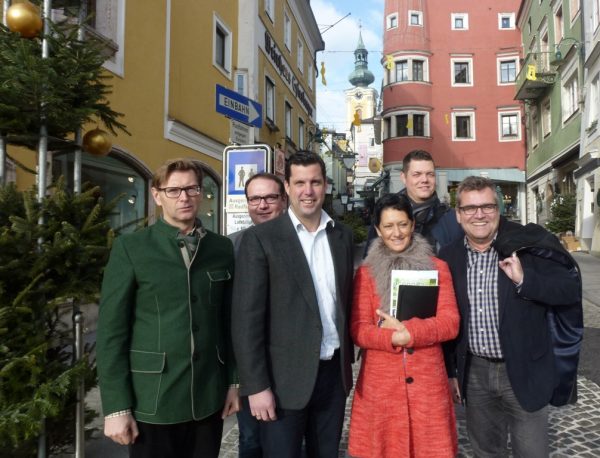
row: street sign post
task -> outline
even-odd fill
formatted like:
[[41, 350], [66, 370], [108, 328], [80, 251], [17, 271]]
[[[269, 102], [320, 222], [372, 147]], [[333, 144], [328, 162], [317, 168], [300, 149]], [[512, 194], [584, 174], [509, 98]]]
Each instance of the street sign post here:
[[271, 171], [272, 153], [268, 145], [243, 145], [241, 146], [229, 146], [225, 148], [223, 156], [223, 176], [224, 180], [223, 205], [224, 213], [222, 233], [228, 235], [252, 225], [248, 212], [244, 189], [246, 181], [254, 175], [258, 173]]
[[262, 105], [234, 91], [217, 84], [216, 87], [216, 111], [237, 121], [257, 127], [262, 127]]

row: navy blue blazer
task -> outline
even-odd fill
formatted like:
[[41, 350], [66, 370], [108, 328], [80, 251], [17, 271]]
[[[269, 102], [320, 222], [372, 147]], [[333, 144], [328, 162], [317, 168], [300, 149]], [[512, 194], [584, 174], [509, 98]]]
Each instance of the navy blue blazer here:
[[[531, 412], [538, 410], [548, 404], [558, 381], [552, 346], [552, 340], [547, 317], [548, 307], [572, 304], [574, 300], [580, 293], [581, 285], [562, 264], [523, 252], [518, 253], [524, 272], [524, 278], [520, 292], [502, 270], [498, 268], [499, 319], [499, 336], [509, 379], [517, 400], [524, 409]], [[465, 397], [465, 376], [468, 348], [468, 325], [470, 305], [467, 292], [467, 252], [462, 238], [441, 249], [439, 257], [448, 263], [452, 274], [454, 287], [461, 316], [460, 332], [456, 339], [445, 346], [446, 361], [449, 377], [458, 377], [462, 396]], [[521, 226], [501, 218], [499, 234], [516, 229]]]

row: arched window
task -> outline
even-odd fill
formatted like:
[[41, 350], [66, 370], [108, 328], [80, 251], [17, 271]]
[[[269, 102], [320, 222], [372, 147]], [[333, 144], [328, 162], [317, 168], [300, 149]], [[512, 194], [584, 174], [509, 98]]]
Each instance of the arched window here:
[[[122, 195], [110, 218], [111, 228], [120, 233], [134, 232], [140, 225], [147, 223], [148, 211], [154, 205], [150, 191], [152, 172], [141, 163], [131, 156], [114, 148], [109, 156], [103, 157], [89, 155], [84, 153], [82, 157], [82, 184], [87, 182], [100, 186], [104, 199], [108, 202]], [[203, 196], [198, 215], [206, 229], [219, 233], [220, 222], [219, 205], [221, 196], [220, 179], [215, 172], [200, 161], [196, 161], [202, 168], [204, 173], [203, 186]], [[53, 155], [52, 172], [54, 180], [62, 175], [66, 178], [68, 187], [73, 190], [73, 169], [74, 153], [63, 153]]]
[[[147, 215], [150, 172], [139, 167], [134, 167], [133, 161], [127, 161], [125, 155], [117, 153], [113, 150], [110, 156], [100, 157], [82, 153], [82, 170], [81, 183], [85, 184], [87, 182], [100, 187], [105, 201], [109, 202], [119, 196], [124, 195], [118, 202], [110, 218], [111, 227], [120, 233], [133, 232], [139, 225], [143, 224]], [[53, 178], [57, 179], [61, 175], [65, 177], [69, 188], [73, 189], [73, 169], [74, 153], [66, 153], [53, 155], [52, 172]]]

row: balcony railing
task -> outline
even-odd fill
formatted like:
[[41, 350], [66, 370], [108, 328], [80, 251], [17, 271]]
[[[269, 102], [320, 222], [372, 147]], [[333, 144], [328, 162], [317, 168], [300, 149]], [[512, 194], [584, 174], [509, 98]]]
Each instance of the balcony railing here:
[[520, 71], [516, 79], [516, 88], [517, 92], [515, 96], [516, 100], [537, 99], [543, 96], [547, 88], [553, 85], [555, 80], [556, 72], [551, 63], [554, 53], [548, 52], [530, 52], [525, 58]]

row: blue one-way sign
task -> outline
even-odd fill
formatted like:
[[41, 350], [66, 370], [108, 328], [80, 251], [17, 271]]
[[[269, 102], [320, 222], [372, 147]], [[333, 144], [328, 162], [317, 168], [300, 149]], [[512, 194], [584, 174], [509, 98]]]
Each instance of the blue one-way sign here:
[[236, 92], [217, 84], [216, 87], [216, 111], [238, 121], [258, 127], [262, 127], [262, 105]]

